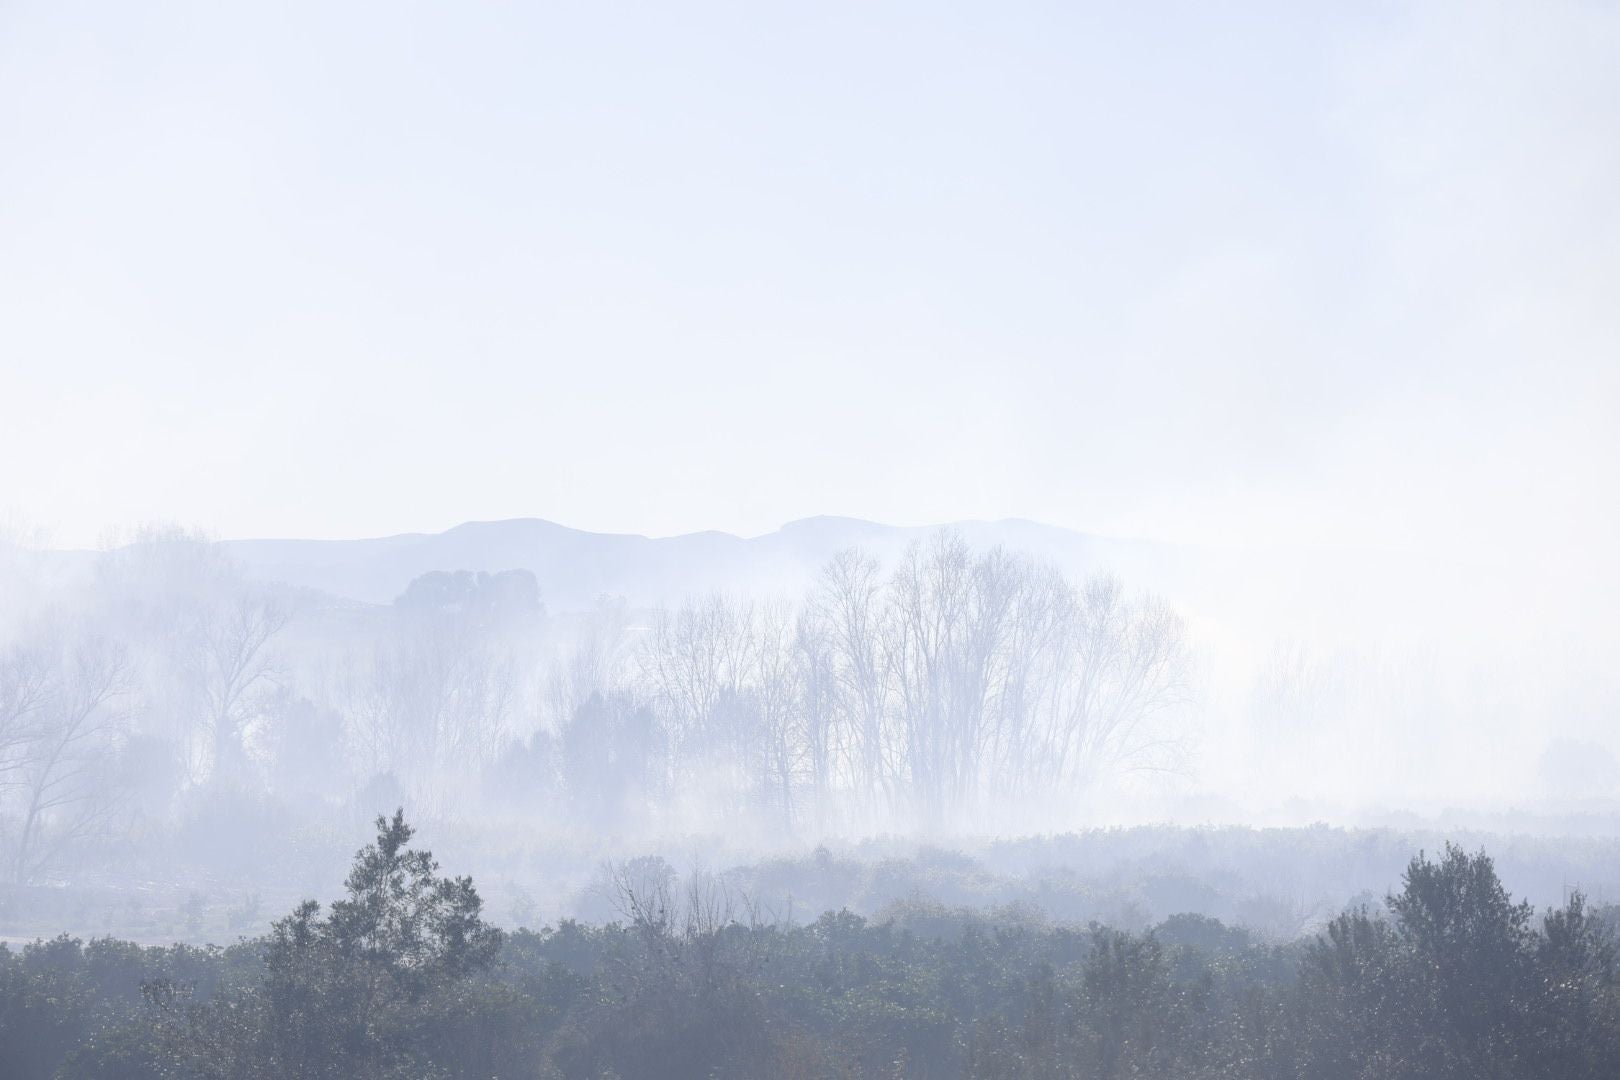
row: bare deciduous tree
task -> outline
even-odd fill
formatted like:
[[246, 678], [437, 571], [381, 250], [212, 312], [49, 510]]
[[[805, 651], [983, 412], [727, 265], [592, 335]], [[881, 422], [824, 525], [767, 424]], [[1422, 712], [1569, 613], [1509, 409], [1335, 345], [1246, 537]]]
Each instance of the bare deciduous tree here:
[[90, 638], [65, 647], [45, 679], [36, 721], [18, 769], [15, 825], [9, 858], [13, 881], [35, 879], [66, 846], [90, 834], [109, 819], [117, 807], [116, 750], [117, 718], [111, 706], [128, 689], [128, 665], [120, 650], [105, 641]]
[[252, 692], [276, 674], [271, 643], [287, 624], [291, 612], [286, 601], [270, 593], [243, 589], [207, 610], [197, 632], [190, 668], [201, 702], [201, 719], [209, 752], [211, 776], [216, 781], [240, 778], [246, 763], [244, 734], [251, 719]]

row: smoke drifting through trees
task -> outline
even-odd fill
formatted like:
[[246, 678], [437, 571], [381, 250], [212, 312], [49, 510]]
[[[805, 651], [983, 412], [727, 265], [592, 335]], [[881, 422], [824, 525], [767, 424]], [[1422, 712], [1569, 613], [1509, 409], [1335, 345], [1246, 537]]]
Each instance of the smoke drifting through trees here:
[[834, 558], [808, 599], [795, 610], [777, 605], [736, 604], [716, 595], [658, 615], [640, 655], [640, 684], [669, 735], [673, 775], [715, 776], [724, 791], [784, 823], [844, 826], [876, 811], [926, 824], [948, 824], [995, 801], [1043, 800], [1078, 790], [1106, 769], [1173, 767], [1180, 742], [1169, 715], [1186, 697], [1189, 655], [1180, 621], [1158, 602], [1129, 603], [1117, 581], [1101, 578], [1076, 587], [1054, 571], [1000, 551], [975, 554], [957, 537], [942, 533], [926, 546], [913, 547], [890, 576], [857, 551]]
[[891, 568], [854, 549], [832, 558], [804, 596], [765, 601], [709, 593], [664, 610], [638, 611], [607, 598], [585, 615], [547, 615], [530, 572], [425, 574], [389, 606], [358, 605], [249, 580], [204, 538], [168, 530], [104, 554], [80, 583], [53, 586], [39, 616], [13, 622], [0, 657], [0, 863], [13, 881], [41, 880], [80, 857], [200, 812], [251, 815], [262, 801], [367, 812], [400, 798], [427, 817], [517, 816], [635, 833], [750, 823], [757, 836], [850, 834], [878, 827], [939, 829], [1072, 802], [1092, 784], [1127, 771], [1173, 769], [1180, 763], [1192, 656], [1179, 618], [1158, 600], [1130, 598], [1117, 580], [1068, 581], [1053, 568], [999, 549], [978, 552], [949, 531], [914, 546]]

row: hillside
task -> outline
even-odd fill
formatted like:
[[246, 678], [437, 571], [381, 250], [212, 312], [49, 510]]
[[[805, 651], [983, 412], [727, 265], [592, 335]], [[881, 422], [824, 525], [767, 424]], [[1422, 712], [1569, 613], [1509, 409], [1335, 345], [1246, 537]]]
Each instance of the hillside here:
[[[857, 519], [821, 516], [792, 522], [773, 532], [749, 538], [711, 531], [662, 538], [589, 532], [538, 519], [465, 523], [441, 533], [337, 541], [296, 539], [224, 541], [224, 545], [253, 575], [364, 602], [389, 603], [417, 575], [436, 570], [496, 571], [522, 568], [535, 573], [548, 606], [557, 611], [586, 607], [602, 594], [622, 595], [635, 604], [653, 604], [716, 588], [765, 593], [798, 591], [837, 550], [858, 546], [887, 561], [934, 530], [926, 527], [896, 527]], [[998, 545], [1054, 562], [1073, 573], [1113, 570], [1135, 583], [1168, 589], [1187, 563], [1187, 550], [1152, 542], [1095, 536], [1019, 520], [952, 524], [977, 547]]]

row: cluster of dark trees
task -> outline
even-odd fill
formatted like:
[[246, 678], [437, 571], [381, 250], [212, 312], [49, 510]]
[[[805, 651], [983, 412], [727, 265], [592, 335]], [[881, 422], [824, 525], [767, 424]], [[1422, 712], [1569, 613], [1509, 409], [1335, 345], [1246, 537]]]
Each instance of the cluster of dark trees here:
[[1426, 1080], [1611, 1078], [1620, 1074], [1620, 996], [1612, 922], [1576, 897], [1539, 918], [1505, 891], [1488, 856], [1449, 847], [1438, 861], [1417, 856], [1383, 911], [1352, 910], [1309, 939], [1276, 945], [1203, 917], [1177, 916], [1142, 934], [919, 908], [878, 923], [833, 911], [806, 925], [767, 918], [709, 878], [679, 887], [653, 863], [618, 868], [619, 921], [502, 934], [489, 926], [471, 881], [441, 876], [430, 854], [409, 848], [410, 830], [397, 814], [356, 858], [344, 898], [325, 910], [306, 902], [263, 937], [220, 950], [60, 938], [0, 953], [0, 1076], [31, 1078], [538, 1077], [620, 1078], [895, 1077]]
[[0, 882], [35, 883], [171, 834], [188, 820], [262, 820], [267, 801], [300, 811], [316, 825], [345, 803], [406, 802], [423, 817], [519, 814], [618, 830], [674, 830], [753, 821], [763, 834], [961, 820], [987, 808], [1065, 800], [1115, 770], [1173, 767], [1180, 743], [1175, 711], [1187, 698], [1189, 653], [1179, 619], [1160, 602], [1132, 599], [1110, 578], [1075, 585], [1050, 568], [943, 533], [886, 569], [856, 550], [835, 557], [800, 602], [761, 603], [714, 595], [647, 612], [607, 599], [592, 613], [548, 616], [531, 572], [434, 572], [417, 579], [389, 606], [353, 604], [250, 580], [207, 539], [172, 530], [102, 553], [77, 581], [55, 584], [0, 623]]

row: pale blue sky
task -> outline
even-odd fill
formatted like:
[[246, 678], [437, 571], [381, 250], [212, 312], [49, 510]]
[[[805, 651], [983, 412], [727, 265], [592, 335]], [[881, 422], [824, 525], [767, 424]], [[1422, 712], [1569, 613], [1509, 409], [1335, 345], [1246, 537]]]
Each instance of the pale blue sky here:
[[1084, 529], [1223, 543], [1475, 544], [1594, 561], [1615, 542], [1620, 268], [1620, 12], [1614, 4], [646, 4], [145, 4], [0, 1], [0, 506], [73, 545], [146, 519], [180, 519], [226, 535], [348, 536], [442, 528], [465, 519], [538, 515], [581, 527], [662, 534], [710, 527], [751, 534], [810, 513], [844, 513], [903, 523], [1017, 515]]

